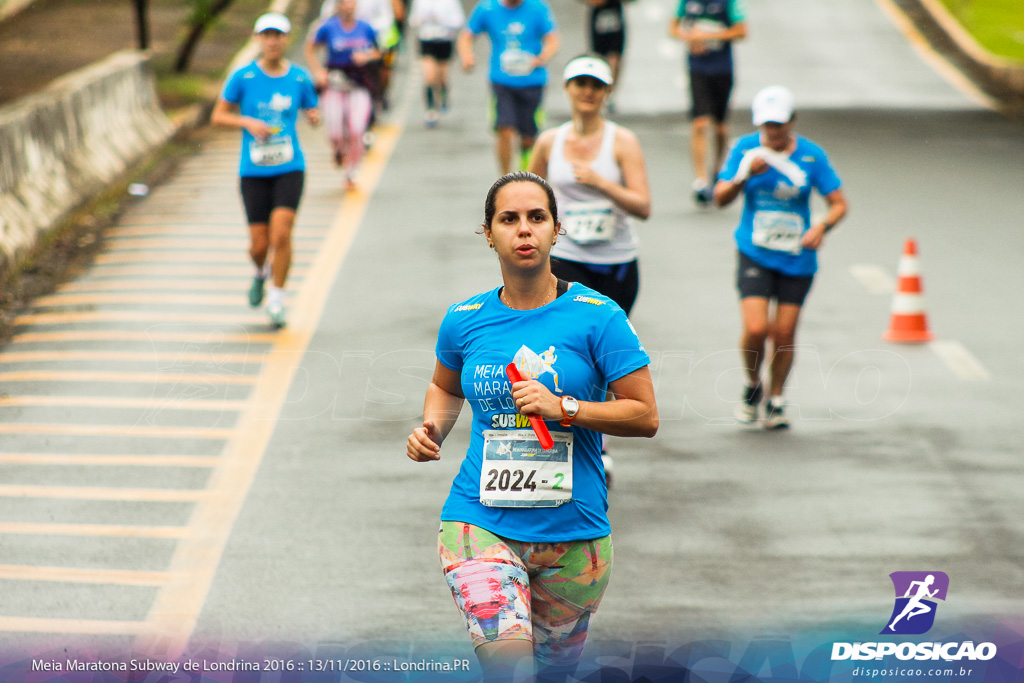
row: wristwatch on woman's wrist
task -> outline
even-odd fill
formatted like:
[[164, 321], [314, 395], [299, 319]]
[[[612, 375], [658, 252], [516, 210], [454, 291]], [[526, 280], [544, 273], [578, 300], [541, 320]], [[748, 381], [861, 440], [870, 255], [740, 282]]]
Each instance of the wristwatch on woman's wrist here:
[[561, 400], [561, 408], [563, 415], [563, 420], [559, 423], [563, 426], [571, 426], [572, 421], [578, 413], [580, 405], [578, 400], [571, 396], [564, 396]]

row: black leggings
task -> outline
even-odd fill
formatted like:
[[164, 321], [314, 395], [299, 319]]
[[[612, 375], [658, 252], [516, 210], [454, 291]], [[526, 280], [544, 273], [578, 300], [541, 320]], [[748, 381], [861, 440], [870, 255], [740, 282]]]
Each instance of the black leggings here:
[[628, 315], [636, 300], [639, 288], [639, 273], [637, 260], [621, 264], [604, 265], [583, 263], [551, 257], [552, 273], [564, 280], [582, 284], [613, 300]]

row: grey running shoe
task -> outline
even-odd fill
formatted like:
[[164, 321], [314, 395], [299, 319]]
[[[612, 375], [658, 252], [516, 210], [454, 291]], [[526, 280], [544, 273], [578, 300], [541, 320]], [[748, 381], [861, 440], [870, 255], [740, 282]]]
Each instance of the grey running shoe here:
[[263, 300], [264, 296], [264, 291], [265, 279], [258, 276], [254, 278], [249, 291], [248, 297], [250, 306], [254, 308], [259, 307]]
[[789, 423], [784, 412], [784, 403], [777, 403], [770, 400], [766, 406], [766, 413], [764, 423], [764, 428], [772, 430], [785, 429], [789, 427]]
[[271, 323], [275, 328], [280, 329], [286, 326], [285, 310], [283, 305], [279, 303], [273, 303], [267, 306], [267, 312]]
[[737, 405], [734, 414], [736, 419], [745, 424], [750, 424], [756, 422], [758, 418], [759, 408], [763, 398], [763, 391], [760, 384], [755, 387], [744, 387], [744, 394], [742, 402]]

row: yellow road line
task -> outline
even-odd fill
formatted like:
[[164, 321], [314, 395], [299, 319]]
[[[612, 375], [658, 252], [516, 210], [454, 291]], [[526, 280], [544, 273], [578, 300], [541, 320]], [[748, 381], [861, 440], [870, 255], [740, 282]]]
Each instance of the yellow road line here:
[[265, 316], [254, 313], [243, 314], [231, 313], [207, 313], [203, 314], [187, 313], [179, 313], [171, 311], [132, 311], [93, 311], [62, 313], [43, 313], [22, 315], [15, 318], [13, 325], [38, 325], [95, 322], [150, 322], [168, 324], [185, 324], [189, 323], [223, 325], [268, 324]]
[[166, 368], [169, 364], [180, 363], [190, 367], [197, 363], [219, 364], [224, 363], [244, 364], [261, 362], [265, 354], [261, 352], [230, 354], [206, 353], [193, 353], [186, 350], [168, 353], [149, 351], [138, 352], [128, 351], [82, 351], [78, 350], [60, 351], [41, 351], [9, 352], [0, 353], [0, 363], [79, 361], [130, 361], [155, 362]]
[[184, 527], [83, 524], [35, 523], [0, 522], [0, 534], [49, 535], [91, 536], [114, 537], [180, 539], [186, 537], [191, 530]]
[[[226, 279], [218, 280], [164, 279], [122, 279], [120, 280], [99, 280], [77, 281], [66, 283], [57, 288], [57, 292], [66, 293], [113, 291], [163, 290], [181, 291], [190, 290], [205, 291], [218, 290], [239, 293], [244, 289], [238, 281]], [[235, 294], [234, 303], [238, 304], [244, 294]]]
[[0, 395], [0, 408], [17, 406], [109, 408], [209, 411], [229, 412], [241, 410], [247, 405], [245, 401], [222, 399], [167, 399], [151, 397], [147, 398], [90, 396], [70, 396], [48, 395], [37, 396], [27, 395]]
[[0, 453], [0, 464], [48, 466], [142, 466], [165, 467], [195, 467], [202, 468], [215, 467], [220, 461], [220, 456], [162, 455], [81, 455], [14, 453]]
[[[192, 290], [203, 291], [218, 290], [240, 292], [245, 288], [237, 281], [228, 279], [212, 280], [170, 279], [158, 279], [90, 280], [68, 282], [57, 287], [58, 292], [69, 293], [104, 291], [171, 290], [175, 291]], [[235, 297], [235, 303], [239, 302], [240, 295]]]
[[[197, 249], [196, 251], [155, 251], [150, 253], [134, 251], [127, 252], [113, 251], [104, 252], [98, 255], [94, 261], [98, 264], [129, 263], [164, 262], [214, 263], [218, 264], [225, 263], [225, 255], [220, 253], [208, 253]], [[299, 264], [312, 262], [313, 252], [293, 252], [293, 263]], [[251, 271], [252, 265], [245, 262], [243, 254], [239, 253], [225, 265], [237, 265], [243, 262]]]
[[[246, 229], [246, 219], [239, 213], [231, 211], [213, 211], [211, 203], [203, 202], [196, 206], [169, 198], [152, 198], [149, 210], [144, 213], [128, 217], [125, 221], [125, 225], [146, 225], [187, 221], [215, 225], [233, 225], [242, 230]], [[301, 208], [299, 213], [296, 225], [300, 230], [304, 221], [321, 218], [328, 219], [333, 216], [332, 210], [319, 211]]]
[[6, 372], [0, 374], [0, 381], [21, 382], [49, 381], [56, 382], [135, 383], [155, 384], [160, 383], [183, 384], [217, 384], [250, 385], [257, 384], [259, 378], [252, 376], [201, 374], [151, 373], [139, 372], [66, 371], [40, 371]]
[[876, 4], [904, 36], [918, 54], [945, 80], [970, 99], [987, 108], [995, 110], [998, 108], [996, 102], [985, 94], [955, 67], [934, 49], [909, 18], [892, 0], [875, 0]]
[[[228, 307], [240, 305], [240, 298], [237, 294], [227, 295], [214, 295], [207, 293], [188, 294], [172, 293], [139, 293], [122, 291], [114, 293], [62, 293], [41, 297], [33, 301], [33, 307], [40, 308], [59, 306], [123, 304], [210, 306]], [[123, 289], [131, 289], [130, 285]]]
[[143, 489], [97, 487], [77, 487], [0, 484], [0, 497], [91, 500], [146, 502], [181, 502], [194, 503], [209, 499], [214, 495], [206, 490]]
[[277, 340], [278, 333], [224, 333], [220, 331], [170, 332], [111, 330], [76, 330], [72, 331], [42, 332], [30, 332], [18, 334], [12, 338], [11, 343], [46, 343], [68, 341], [123, 341], [160, 342], [192, 342], [199, 344], [236, 343], [270, 344]]
[[202, 538], [192, 537], [179, 543], [171, 563], [171, 571], [182, 577], [161, 588], [146, 621], [153, 632], [138, 639], [141, 652], [165, 646], [172, 656], [183, 652], [194, 629], [234, 523], [247, 495], [272, 434], [293, 377], [323, 313], [329, 290], [362, 220], [372, 194], [401, 133], [399, 126], [381, 126], [377, 140], [361, 167], [361, 183], [365, 190], [348, 193], [296, 302], [289, 324], [268, 356], [259, 384], [252, 399], [252, 410], [242, 413], [237, 436], [228, 443], [223, 452], [224, 464], [213, 472], [210, 485], [213, 495], [209, 502], [196, 508], [189, 526], [203, 530]]
[[[105, 243], [140, 238], [166, 238], [177, 242], [190, 240], [199, 245], [206, 245], [208, 239], [215, 239], [240, 238], [243, 244], [248, 246], [248, 235], [244, 229], [222, 230], [217, 226], [203, 226], [181, 225], [162, 228], [156, 226], [136, 227], [110, 227], [105, 232]], [[310, 242], [323, 239], [327, 232], [326, 228], [306, 228], [296, 227], [293, 233], [293, 241]]]
[[71, 568], [42, 566], [0, 565], [0, 580], [48, 581], [53, 582], [109, 584], [131, 586], [160, 586], [166, 584], [172, 576], [165, 572], [124, 570]]
[[93, 382], [97, 384], [120, 382], [130, 384], [256, 384], [259, 378], [240, 375], [191, 375], [168, 373], [108, 373], [86, 370], [51, 371], [47, 370], [30, 370], [17, 373], [0, 373], [0, 381], [5, 382]]
[[[142, 265], [125, 265], [118, 263], [107, 263], [103, 264], [95, 264], [90, 272], [91, 278], [101, 277], [146, 276], [173, 276], [184, 278], [196, 276], [201, 277], [220, 276], [226, 279], [235, 277], [241, 283], [239, 291], [246, 291], [254, 269], [252, 264], [235, 263], [219, 265], [213, 273], [208, 265], [184, 263], [174, 265], [157, 263]], [[309, 265], [305, 263], [293, 264], [289, 274], [289, 282], [294, 281], [295, 277], [305, 275]]]
[[107, 238], [104, 243], [104, 251], [108, 253], [129, 250], [160, 249], [179, 249], [212, 250], [238, 252], [245, 252], [248, 247], [248, 239], [243, 236], [234, 239], [208, 238], [200, 240], [192, 236], [186, 236], [179, 239], [155, 236], [148, 238], [124, 237]]
[[[135, 252], [152, 249], [165, 250], [179, 250], [183, 253], [192, 254], [202, 254], [206, 252], [231, 253], [245, 253], [248, 249], [248, 240], [243, 238], [233, 239], [216, 239], [212, 238], [199, 240], [192, 238], [177, 239], [173, 238], [125, 238], [107, 239], [104, 246], [104, 254], [117, 253], [129, 251]], [[316, 250], [315, 244], [311, 244], [306, 240], [293, 240], [292, 254], [294, 259], [296, 254], [306, 254]]]
[[204, 427], [176, 427], [136, 425], [114, 425], [39, 423], [0, 423], [0, 434], [24, 435], [29, 434], [132, 437], [210, 439], [228, 439], [235, 435], [235, 429]]
[[144, 631], [145, 624], [141, 622], [98, 620], [9, 617], [0, 616], [0, 631], [8, 632], [56, 633], [82, 635], [135, 635]]

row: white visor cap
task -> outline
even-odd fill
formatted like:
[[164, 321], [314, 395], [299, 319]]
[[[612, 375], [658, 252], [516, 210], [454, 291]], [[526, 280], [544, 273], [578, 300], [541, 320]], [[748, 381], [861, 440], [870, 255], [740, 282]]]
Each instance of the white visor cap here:
[[277, 13], [267, 13], [260, 16], [257, 20], [255, 24], [254, 32], [258, 34], [270, 30], [275, 30], [285, 34], [289, 34], [291, 30], [291, 25], [289, 19], [284, 15]]
[[610, 66], [603, 60], [593, 57], [577, 57], [569, 62], [566, 66], [563, 72], [563, 83], [567, 83], [571, 79], [584, 76], [592, 77], [610, 86], [614, 83]]
[[755, 127], [769, 122], [778, 123], [786, 123], [791, 120], [794, 112], [794, 99], [792, 93], [786, 88], [782, 86], [769, 86], [758, 92], [753, 99], [752, 110], [752, 120]]

